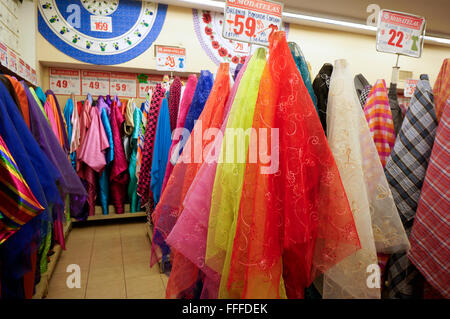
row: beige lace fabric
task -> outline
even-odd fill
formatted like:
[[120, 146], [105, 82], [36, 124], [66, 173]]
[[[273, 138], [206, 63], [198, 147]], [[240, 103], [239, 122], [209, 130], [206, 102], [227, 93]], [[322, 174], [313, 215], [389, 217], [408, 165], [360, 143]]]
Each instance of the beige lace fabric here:
[[380, 298], [380, 278], [373, 279], [374, 269], [377, 269], [377, 253], [391, 253], [405, 251], [409, 248], [409, 243], [398, 213], [367, 123], [354, 87], [352, 75], [345, 60], [337, 60], [331, 77], [328, 101], [327, 120], [327, 134], [330, 147], [335, 158], [352, 211], [362, 248], [354, 254], [346, 258], [325, 273], [321, 285], [324, 299], [336, 299], [347, 298], [369, 299]]

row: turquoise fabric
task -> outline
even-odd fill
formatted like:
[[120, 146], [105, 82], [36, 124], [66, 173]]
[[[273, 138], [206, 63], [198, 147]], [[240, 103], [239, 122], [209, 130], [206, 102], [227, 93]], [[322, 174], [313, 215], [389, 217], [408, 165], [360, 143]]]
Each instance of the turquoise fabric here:
[[36, 94], [40, 101], [41, 101], [42, 105], [44, 105], [46, 101], [47, 97], [41, 87], [37, 87], [35, 91]]
[[[67, 127], [67, 134], [69, 141], [69, 146], [71, 141], [72, 133], [72, 125], [71, 120], [74, 108], [74, 104], [73, 99], [69, 98], [66, 103], [64, 110], [64, 117]], [[76, 152], [72, 152], [70, 155], [71, 163], [74, 169], [76, 170]]]
[[136, 175], [137, 153], [138, 140], [143, 114], [139, 108], [135, 108], [133, 115], [134, 125], [134, 129], [132, 134], [130, 143], [131, 145], [131, 152], [129, 168], [130, 180], [128, 187], [128, 193], [130, 200], [130, 212], [136, 212], [140, 211], [140, 202], [139, 198], [137, 194], [137, 186], [138, 180]]
[[163, 182], [165, 174], [165, 169], [167, 164], [169, 151], [171, 144], [171, 135], [170, 118], [167, 99], [163, 99], [158, 119], [153, 154], [153, 158], [151, 172], [151, 188], [154, 198], [155, 206], [159, 201]]
[[317, 103], [317, 99], [313, 90], [311, 78], [307, 63], [301, 50], [299, 46], [295, 43], [294, 42], [290, 42], [289, 44], [289, 48], [293, 57], [297, 67], [299, 70], [305, 85], [313, 102], [317, 112], [318, 112]]
[[109, 215], [108, 199], [109, 201], [109, 168], [110, 164], [114, 158], [114, 146], [112, 132], [110, 122], [108, 117], [106, 108], [101, 108], [101, 119], [105, 132], [107, 136], [110, 147], [106, 151], [106, 161], [107, 165], [100, 176], [99, 181], [99, 192], [100, 200], [102, 211], [104, 215]]

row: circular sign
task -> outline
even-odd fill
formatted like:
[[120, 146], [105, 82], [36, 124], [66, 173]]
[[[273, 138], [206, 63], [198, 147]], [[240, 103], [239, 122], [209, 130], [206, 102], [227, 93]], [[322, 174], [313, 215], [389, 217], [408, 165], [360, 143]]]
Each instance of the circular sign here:
[[138, 56], [150, 47], [160, 33], [166, 16], [167, 6], [146, 1], [120, 0], [106, 0], [102, 1], [90, 0], [67, 1], [61, 0], [39, 0], [38, 24], [39, 32], [53, 45], [64, 53], [78, 60], [94, 64], [107, 65], [124, 63]]
[[[238, 63], [243, 64], [246, 58], [251, 52], [251, 44], [227, 39], [222, 36], [223, 22], [224, 16], [223, 12], [213, 12], [193, 9], [193, 17], [195, 32], [200, 43], [203, 49], [213, 62], [218, 65], [223, 62], [227, 62], [230, 63], [230, 70], [233, 74]], [[289, 29], [289, 24], [284, 22], [283, 27], [287, 36]]]

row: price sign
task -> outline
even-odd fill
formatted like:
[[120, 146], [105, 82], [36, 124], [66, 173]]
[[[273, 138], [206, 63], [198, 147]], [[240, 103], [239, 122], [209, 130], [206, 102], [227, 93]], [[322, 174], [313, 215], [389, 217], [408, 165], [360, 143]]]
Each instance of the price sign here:
[[186, 56], [186, 49], [182, 48], [162, 46], [156, 46], [156, 60], [157, 62], [156, 69], [162, 71], [178, 71], [182, 72], [185, 70]]
[[223, 28], [223, 37], [232, 40], [251, 43], [259, 45], [268, 46], [270, 34], [280, 29], [282, 21], [283, 4], [260, 0], [227, 0], [225, 8], [225, 14]]
[[112, 72], [110, 80], [110, 89], [111, 95], [115, 95], [123, 97], [130, 97], [135, 98], [137, 91], [137, 78], [136, 74], [128, 73], [118, 73]]
[[104, 32], [112, 32], [112, 18], [108, 16], [95, 15], [91, 15], [90, 17], [91, 27], [91, 31]]
[[30, 82], [35, 85], [39, 84], [37, 82], [37, 75], [35, 70], [33, 69], [31, 69], [31, 78]]
[[81, 78], [82, 85], [82, 91], [81, 95], [85, 95], [89, 93], [96, 96], [101, 95], [105, 96], [110, 94], [110, 73], [106, 72], [86, 71], [82, 71], [82, 80]]
[[12, 71], [16, 73], [18, 72], [17, 57], [15, 53], [11, 50], [8, 47], [8, 58], [7, 56], [8, 64], [8, 68]]
[[32, 80], [31, 79], [31, 69], [30, 65], [26, 63], [25, 66], [25, 79], [28, 81]]
[[81, 94], [80, 83], [80, 70], [62, 69], [58, 69], [50, 68], [50, 89], [56, 94], [68, 95], [72, 94], [79, 95]]
[[407, 97], [412, 97], [414, 94], [414, 92], [419, 81], [420, 80], [410, 79], [406, 79], [405, 81], [404, 96]]
[[26, 69], [25, 62], [20, 58], [18, 58], [18, 72], [17, 72], [20, 77], [25, 78], [26, 74]]
[[381, 10], [378, 22], [376, 45], [377, 51], [399, 54], [420, 58], [422, 52], [426, 23], [425, 18], [418, 16], [403, 13], [389, 10]]
[[7, 46], [0, 42], [0, 64], [6, 67], [8, 67], [8, 51]]

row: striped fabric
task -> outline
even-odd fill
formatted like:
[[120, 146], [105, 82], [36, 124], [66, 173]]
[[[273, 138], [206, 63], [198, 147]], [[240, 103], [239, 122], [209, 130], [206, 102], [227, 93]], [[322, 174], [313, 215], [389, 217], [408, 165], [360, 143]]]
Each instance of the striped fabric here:
[[5, 143], [0, 135], [0, 245], [4, 242], [23, 225], [44, 210], [44, 209], [36, 199], [19, 170], [17, 165]]
[[[385, 169], [386, 176], [391, 188], [392, 193], [405, 230], [409, 236], [415, 217], [420, 195], [432, 149], [437, 127], [437, 120], [434, 108], [432, 91], [427, 75], [422, 75], [411, 101], [411, 105], [407, 112], [390, 158], [388, 159]], [[402, 299], [419, 298], [422, 292], [421, 285], [423, 278], [415, 267], [409, 260], [406, 253], [392, 254], [387, 265], [387, 279], [386, 288], [383, 292], [384, 298], [397, 298]]]
[[383, 167], [385, 166], [395, 142], [395, 134], [393, 121], [391, 112], [386, 84], [384, 80], [378, 80], [371, 89], [364, 107], [364, 113], [369, 126], [372, 137], [373, 138]]
[[430, 160], [422, 190], [420, 199], [410, 239], [411, 245], [411, 249], [408, 257], [432, 286], [438, 290], [444, 297], [450, 298], [450, 271], [449, 267], [450, 263], [450, 194], [449, 190], [450, 180], [450, 170], [449, 166], [450, 160], [450, 108], [448, 105], [444, 111], [438, 128]]

